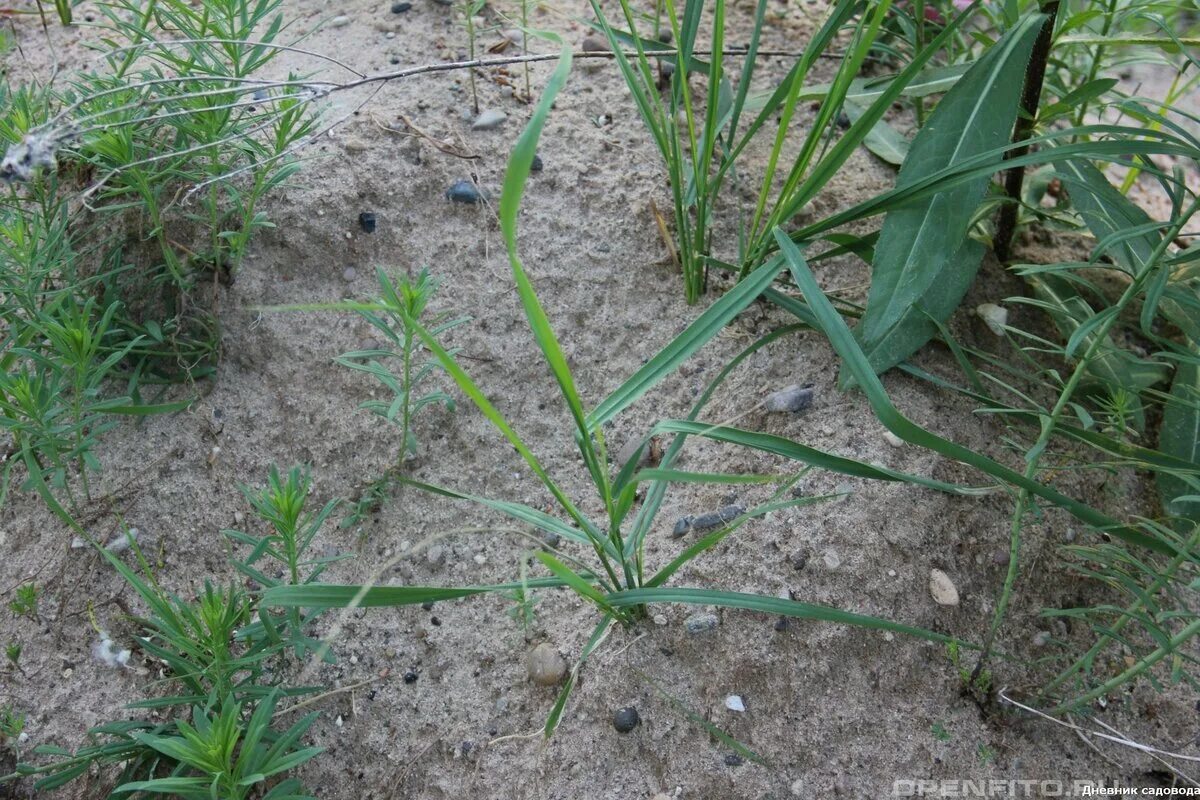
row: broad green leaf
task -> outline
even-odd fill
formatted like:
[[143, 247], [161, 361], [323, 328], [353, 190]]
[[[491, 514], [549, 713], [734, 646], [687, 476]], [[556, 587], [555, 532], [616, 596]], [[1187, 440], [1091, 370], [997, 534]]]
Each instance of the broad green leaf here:
[[380, 607], [400, 606], [443, 601], [487, 593], [500, 592], [523, 588], [546, 588], [563, 586], [563, 582], [557, 579], [547, 578], [493, 585], [454, 587], [394, 586], [364, 586], [310, 583], [303, 585], [286, 585], [274, 587], [263, 594], [262, 603], [268, 606], [315, 608]]
[[[924, 199], [892, 210], [886, 216], [876, 248], [867, 309], [855, 333], [877, 374], [891, 367], [917, 349], [879, 348], [884, 339], [905, 335], [905, 326], [926, 325], [925, 321], [911, 314], [915, 306], [931, 315], [945, 310], [946, 298], [961, 298], [973, 279], [983, 253], [980, 247], [964, 246], [970, 222], [984, 194], [989, 179], [985, 174]], [[1011, 136], [1030, 50], [1046, 18], [1036, 13], [1024, 19], [987, 52], [967, 72], [944, 97], [914, 140], [897, 180], [897, 189], [916, 183], [931, 174], [1004, 146]], [[927, 302], [927, 297], [935, 286], [942, 302]], [[934, 333], [927, 329], [917, 347]], [[934, 318], [944, 322], [948, 315]]]
[[[886, 162], [898, 166], [903, 164], [912, 144], [885, 120], [879, 120], [865, 135], [863, 143], [868, 150]], [[853, 123], [863, 115], [865, 108], [848, 99], [843, 103], [843, 109]]]

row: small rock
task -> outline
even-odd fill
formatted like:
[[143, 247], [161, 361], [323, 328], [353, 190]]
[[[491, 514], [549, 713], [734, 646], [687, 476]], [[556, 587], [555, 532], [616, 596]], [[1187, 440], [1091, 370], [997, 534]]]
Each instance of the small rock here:
[[445, 549], [440, 545], [435, 545], [427, 551], [426, 556], [427, 561], [431, 564], [439, 564], [445, 559]]
[[391, 12], [395, 14], [400, 14], [409, 11], [412, 7], [412, 2], [394, 2], [391, 6]]
[[738, 753], [729, 753], [724, 758], [725, 765], [732, 767], [741, 766], [744, 762], [743, 758]]
[[613, 721], [613, 727], [620, 733], [628, 733], [635, 729], [641, 722], [637, 709], [631, 706], [620, 709], [614, 714]]
[[730, 695], [725, 698], [724, 705], [729, 711], [738, 712], [745, 712], [746, 710], [743, 700], [739, 695]]
[[589, 36], [584, 39], [581, 47], [584, 52], [601, 52], [608, 51], [609, 47], [607, 42], [598, 38]]
[[137, 528], [129, 528], [127, 532], [122, 532], [118, 533], [106, 544], [105, 548], [109, 553], [118, 554], [130, 548], [131, 542], [136, 542], [141, 534]]
[[1032, 643], [1034, 647], [1044, 647], [1051, 641], [1051, 633], [1047, 631], [1039, 631], [1032, 637]]
[[523, 31], [513, 28], [515, 29], [507, 29], [501, 32], [501, 36], [507, 41], [519, 46], [523, 45], [525, 41], [525, 35]]
[[343, 279], [348, 283], [352, 282], [356, 279], [357, 275], [356, 269], [353, 267], [347, 267], [342, 274]]
[[405, 684], [411, 684], [415, 683], [418, 679], [418, 673], [413, 670], [409, 670], [404, 673], [403, 679]]
[[764, 402], [765, 409], [770, 412], [790, 412], [794, 413], [808, 408], [811, 404], [813, 396], [813, 388], [809, 386], [802, 386], [794, 384], [768, 395]]
[[531, 167], [531, 172], [541, 172], [543, 169], [543, 162], [539, 154], [535, 154], [532, 160]]
[[565, 660], [554, 646], [548, 643], [541, 643], [528, 653], [527, 660], [527, 670], [530, 680], [540, 686], [554, 686], [560, 683], [567, 673], [567, 664]]
[[466, 204], [479, 204], [484, 201], [485, 196], [470, 180], [460, 180], [452, 184], [446, 192], [446, 196], [450, 201]]
[[808, 554], [802, 551], [798, 551], [788, 556], [788, 560], [796, 571], [804, 570], [808, 560]]
[[1008, 564], [1010, 560], [1010, 552], [1006, 549], [997, 549], [992, 554], [992, 563], [999, 566], [1004, 566]]
[[342, 15], [333, 18], [330, 23], [330, 26], [334, 28], [339, 28], [348, 25], [351, 21], [349, 16]]
[[947, 606], [957, 606], [959, 602], [959, 594], [954, 584], [946, 573], [938, 569], [934, 569], [930, 571], [929, 588], [931, 595], [937, 604]]
[[719, 625], [719, 619], [714, 613], [699, 613], [687, 617], [684, 621], [685, 628], [689, 634], [695, 635], [713, 630]]
[[822, 561], [829, 570], [835, 570], [839, 568], [842, 562], [838, 553], [832, 549], [827, 549], [822, 556]]
[[680, 538], [686, 535], [691, 528], [694, 519], [691, 515], [678, 518], [672, 531], [672, 538]]
[[843, 130], [851, 127], [852, 122], [849, 116], [844, 112], [839, 112], [836, 122], [837, 126]]
[[1005, 336], [1005, 328], [1007, 324], [1008, 314], [1007, 310], [1001, 306], [990, 303], [986, 303], [977, 306], [976, 313], [983, 321], [990, 331], [995, 335], [999, 337]]
[[664, 29], [659, 32], [658, 38], [661, 43], [667, 44], [671, 43], [672, 39], [672, 31], [669, 29]]
[[550, 549], [555, 549], [561, 544], [561, 537], [559, 534], [552, 531], [540, 531], [540, 537], [545, 546]]
[[375, 232], [377, 223], [376, 216], [373, 212], [361, 212], [358, 218], [359, 224], [363, 232], [369, 234]]
[[668, 620], [666, 616], [662, 614], [657, 614], [653, 616], [653, 621], [655, 625], [660, 627], [668, 625]]
[[224, 424], [224, 412], [219, 408], [213, 408], [210, 414], [209, 421], [209, 427], [210, 431], [214, 436], [222, 433]]
[[503, 124], [506, 120], [507, 116], [504, 112], [493, 109], [485, 109], [476, 117], [471, 126], [472, 130], [492, 130], [497, 128]]
[[904, 440], [895, 434], [888, 430], [884, 430], [883, 436], [886, 442], [894, 448], [900, 448], [904, 446]]
[[699, 516], [692, 520], [691, 527], [698, 532], [715, 529], [732, 521], [745, 512], [745, 508], [738, 505], [728, 505], [716, 511]]

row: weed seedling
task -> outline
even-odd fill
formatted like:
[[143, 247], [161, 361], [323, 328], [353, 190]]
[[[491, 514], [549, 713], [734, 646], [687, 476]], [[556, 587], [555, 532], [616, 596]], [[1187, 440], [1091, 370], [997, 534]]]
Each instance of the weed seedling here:
[[33, 582], [16, 587], [14, 599], [8, 605], [10, 610], [17, 616], [37, 617], [40, 591]]

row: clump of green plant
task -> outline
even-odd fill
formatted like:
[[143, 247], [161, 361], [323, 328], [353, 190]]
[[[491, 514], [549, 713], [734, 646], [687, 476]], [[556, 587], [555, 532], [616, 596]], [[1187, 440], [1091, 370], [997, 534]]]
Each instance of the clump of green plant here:
[[[757, 271], [719, 300], [592, 411], [585, 411], [565, 355], [516, 251], [517, 211], [542, 127], [570, 66], [569, 50], [564, 53], [531, 120], [512, 152], [499, 208], [501, 228], [517, 290], [532, 334], [574, 423], [576, 443], [592, 498], [571, 498], [449, 350], [395, 297], [385, 297], [386, 312], [397, 315], [509, 445], [514, 448], [558, 507], [561, 518], [524, 503], [482, 497], [401, 477], [401, 482], [451, 499], [468, 500], [559, 537], [564, 546], [554, 552], [540, 551], [534, 556], [549, 574], [500, 585], [459, 587], [306, 585], [271, 588], [262, 599], [269, 606], [314, 608], [407, 605], [487, 593], [527, 592], [553, 587], [567, 587], [595, 608], [600, 619], [581, 656], [581, 664], [601, 642], [612, 625], [637, 625], [645, 616], [646, 605], [655, 602], [712, 605], [903, 632], [944, 643], [952, 637], [886, 620], [799, 601], [707, 588], [683, 588], [667, 585], [674, 574], [752, 519], [777, 510], [819, 502], [823, 497], [795, 497], [790, 490], [809, 465], [849, 474], [909, 482], [957, 493], [971, 490], [834, 456], [780, 437], [702, 421], [700, 415], [716, 391], [738, 365], [766, 345], [798, 330], [794, 326], [777, 330], [753, 343], [727, 365], [698, 399], [688, 419], [660, 421], [646, 436], [644, 444], [624, 462], [610, 465], [604, 430], [614, 418], [666, 377], [714, 336], [768, 287], [783, 265]], [[768, 498], [698, 540], [661, 568], [647, 570], [643, 545], [655, 523], [669, 484], [775, 485]], [[686, 442], [692, 435], [768, 453], [806, 465], [796, 473], [753, 475], [695, 473], [676, 466]], [[653, 436], [675, 436], [658, 467], [640, 468], [641, 454]], [[546, 723], [546, 734], [552, 733], [564, 709], [578, 668], [566, 684]], [[597, 515], [585, 513], [585, 503], [603, 510]]]
[[[279, 700], [320, 691], [321, 686], [286, 686], [287, 653], [298, 660], [313, 652], [332, 662], [330, 649], [304, 634], [315, 614], [292, 609], [280, 615], [261, 605], [261, 592], [279, 586], [303, 586], [315, 579], [331, 560], [310, 555], [311, 542], [336, 505], [333, 501], [316, 513], [305, 511], [311, 483], [307, 473], [296, 467], [283, 476], [272, 466], [263, 490], [242, 489], [253, 510], [272, 532], [262, 536], [226, 530], [231, 541], [251, 546], [250, 555], [232, 562], [241, 573], [260, 583], [253, 593], [232, 584], [220, 589], [207, 580], [198, 598], [188, 601], [162, 588], [136, 542], [129, 542], [138, 569], [130, 568], [109, 550], [99, 549], [105, 559], [137, 593], [149, 612], [133, 619], [143, 632], [136, 640], [141, 652], [165, 665], [165, 681], [175, 692], [129, 703], [129, 709], [172, 710], [174, 717], [165, 722], [135, 720], [106, 722], [88, 733], [93, 743], [74, 752], [47, 746], [36, 747], [33, 754], [52, 757], [49, 763], [19, 763], [14, 775], [0, 776], [0, 783], [26, 776], [39, 776], [33, 788], [50, 791], [86, 773], [92, 765], [120, 767], [114, 793], [166, 793], [187, 798], [265, 798], [292, 800], [307, 797], [298, 779], [277, 777], [317, 756], [322, 748], [302, 747], [299, 742], [319, 715], [313, 712], [285, 728], [278, 726]], [[127, 665], [129, 651], [119, 652], [104, 632], [96, 656], [113, 668]], [[266, 558], [283, 568], [284, 579], [272, 579], [257, 565]]]
[[[468, 60], [476, 60], [477, 44], [477, 37], [482, 32], [477, 29], [476, 19], [487, 6], [487, 0], [464, 0], [459, 6], [460, 12], [463, 16], [463, 25], [466, 31], [468, 48]], [[475, 71], [473, 67], [467, 71], [472, 100], [473, 111], [478, 114], [480, 110], [478, 98]]]
[[9, 746], [16, 744], [24, 730], [26, 717], [23, 713], [17, 711], [8, 705], [0, 706], [0, 745]]
[[[232, 558], [232, 563], [239, 571], [259, 584], [264, 590], [279, 586], [301, 586], [314, 582], [329, 565], [343, 557], [314, 557], [310, 552], [312, 541], [338, 505], [337, 499], [330, 500], [318, 512], [305, 511], [312, 486], [310, 472], [294, 466], [283, 478], [272, 465], [265, 488], [258, 490], [242, 486], [243, 493], [260, 520], [270, 526], [271, 532], [262, 536], [228, 529], [223, 533], [232, 540], [250, 546], [252, 551], [243, 559]], [[282, 618], [275, 618], [268, 610], [261, 610], [259, 615], [264, 634], [291, 647], [298, 659], [310, 651], [332, 661], [332, 655], [323, 644], [306, 636], [305, 631], [313, 616], [304, 616], [299, 609], [293, 608]], [[264, 560], [273, 562], [285, 571], [282, 579], [274, 579], [258, 563]]]
[[38, 612], [40, 589], [33, 583], [27, 583], [16, 587], [14, 599], [9, 602], [9, 608], [16, 616], [23, 616], [36, 617]]
[[428, 358], [430, 351], [417, 334], [416, 322], [426, 326], [434, 337], [439, 337], [470, 321], [469, 316], [454, 316], [448, 312], [426, 315], [440, 283], [424, 268], [414, 277], [405, 275], [394, 281], [381, 267], [376, 272], [381, 295], [375, 303], [340, 305], [353, 309], [385, 338], [386, 347], [348, 352], [336, 358], [336, 363], [374, 377], [391, 397], [385, 400], [368, 400], [359, 405], [396, 427], [400, 436], [400, 450], [393, 468], [367, 485], [343, 522], [343, 527], [353, 526], [382, 501], [395, 477], [402, 474], [404, 462], [418, 453], [418, 441], [413, 428], [417, 416], [428, 406], [441, 405], [451, 412], [456, 408], [454, 398], [441, 389], [426, 391], [422, 387], [443, 370], [437, 358]]

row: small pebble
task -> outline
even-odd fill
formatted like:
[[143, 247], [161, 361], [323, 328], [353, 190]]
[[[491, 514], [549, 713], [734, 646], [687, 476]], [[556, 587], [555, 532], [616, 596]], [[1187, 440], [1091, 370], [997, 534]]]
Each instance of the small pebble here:
[[657, 614], [653, 616], [653, 621], [655, 625], [660, 627], [668, 625], [668, 620], [666, 616], [662, 614]]
[[567, 673], [567, 664], [565, 660], [554, 646], [548, 643], [541, 643], [528, 653], [527, 660], [527, 671], [530, 680], [540, 686], [554, 686], [560, 683]]
[[415, 683], [418, 679], [418, 673], [412, 670], [408, 670], [410, 671], [406, 671], [403, 677], [404, 683], [409, 684]]
[[745, 712], [746, 709], [742, 698], [738, 695], [730, 695], [725, 698], [724, 705], [729, 711], [738, 712]]
[[601, 52], [608, 51], [609, 47], [606, 41], [600, 39], [595, 37], [586, 37], [582, 43], [582, 50], [585, 52]]
[[342, 15], [333, 18], [330, 23], [330, 27], [339, 28], [348, 25], [351, 21], [349, 16]]
[[852, 122], [849, 116], [844, 112], [839, 112], [837, 119], [837, 126], [842, 129], [846, 129], [851, 128]]
[[209, 425], [210, 432], [214, 435], [218, 435], [222, 433], [224, 424], [224, 412], [219, 408], [213, 408], [210, 414]]
[[687, 617], [684, 621], [684, 626], [688, 633], [694, 635], [714, 630], [718, 626], [719, 622], [718, 618], [715, 614], [709, 613], [699, 613]]
[[374, 233], [376, 229], [376, 215], [372, 212], [361, 212], [358, 218], [359, 224], [364, 233]]
[[990, 303], [984, 303], [976, 307], [976, 312], [991, 332], [996, 336], [1001, 337], [1005, 336], [1005, 326], [1007, 325], [1008, 313], [1006, 309], [998, 305]]
[[356, 269], [352, 267], [347, 267], [342, 274], [343, 279], [348, 283], [352, 282], [356, 279], [357, 275]]
[[446, 192], [446, 196], [450, 201], [466, 204], [479, 204], [483, 202], [484, 198], [484, 194], [469, 180], [460, 180], [452, 184]]
[[691, 527], [698, 532], [715, 529], [732, 521], [745, 512], [745, 508], [738, 505], [728, 505], [716, 511], [696, 517], [691, 523]]
[[885, 430], [883, 436], [886, 442], [894, 448], [900, 448], [904, 446], [904, 441], [898, 436], [890, 431]]
[[493, 109], [485, 109], [476, 117], [471, 126], [472, 130], [492, 130], [501, 126], [506, 121], [507, 116], [504, 112]]
[[822, 558], [823, 562], [828, 569], [835, 570], [839, 568], [842, 562], [838, 553], [832, 549], [828, 549], [823, 553]]
[[694, 518], [690, 515], [679, 518], [675, 524], [672, 533], [672, 538], [680, 538], [686, 535], [691, 528]]
[[391, 12], [395, 14], [400, 14], [409, 11], [412, 7], [412, 2], [394, 2], [391, 6]]
[[561, 537], [558, 533], [551, 531], [540, 531], [540, 537], [545, 546], [550, 549], [555, 549], [561, 544]]
[[1034, 647], [1044, 647], [1051, 641], [1051, 633], [1047, 631], [1039, 631], [1032, 637], [1032, 643]]
[[1006, 549], [997, 549], [992, 554], [992, 563], [999, 566], [1004, 566], [1008, 564], [1010, 560], [1010, 552]]
[[802, 551], [798, 551], [788, 556], [788, 560], [796, 571], [800, 571], [806, 566], [808, 559], [808, 554]]
[[959, 602], [959, 594], [954, 584], [946, 573], [938, 569], [934, 569], [930, 571], [929, 586], [930, 593], [937, 604], [945, 606], [957, 606]]
[[795, 413], [808, 408], [811, 404], [813, 396], [813, 388], [809, 386], [801, 386], [796, 383], [768, 395], [764, 402], [765, 409], [770, 412], [790, 412]]
[[445, 549], [440, 545], [435, 545], [428, 550], [426, 554], [427, 561], [431, 564], [437, 564], [443, 561], [445, 557]]
[[637, 709], [631, 706], [620, 709], [614, 714], [613, 721], [613, 727], [620, 733], [628, 733], [635, 729], [641, 722]]
[[734, 767], [741, 766], [744, 762], [743, 758], [738, 753], [729, 753], [724, 758], [724, 762], [727, 766]]
[[532, 160], [531, 167], [531, 172], [541, 172], [543, 169], [543, 162], [539, 154], [535, 154]]

